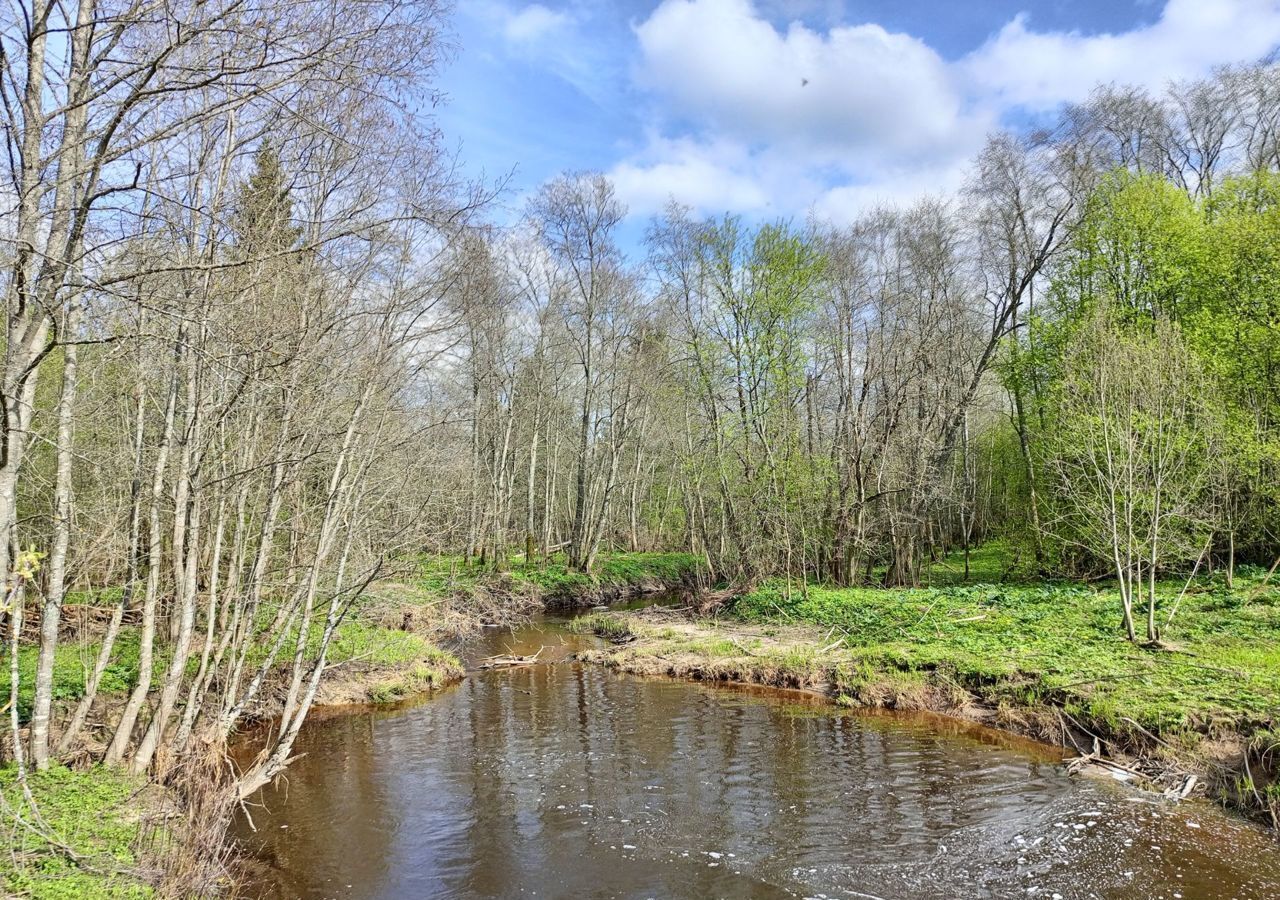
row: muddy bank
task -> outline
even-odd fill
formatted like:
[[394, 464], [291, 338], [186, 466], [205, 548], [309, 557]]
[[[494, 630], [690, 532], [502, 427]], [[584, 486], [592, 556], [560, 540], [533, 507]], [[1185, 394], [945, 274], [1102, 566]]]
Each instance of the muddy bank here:
[[[1212, 728], [1159, 735], [1138, 726], [1119, 729], [1112, 723], [1070, 711], [1062, 699], [1021, 688], [1016, 679], [982, 682], [967, 680], [941, 664], [926, 670], [872, 668], [821, 628], [799, 625], [763, 626], [694, 617], [687, 611], [653, 609], [630, 612], [607, 612], [581, 618], [575, 626], [611, 640], [610, 647], [582, 651], [581, 660], [625, 673], [709, 682], [750, 684], [803, 690], [845, 707], [928, 712], [1000, 730], [1062, 748], [1080, 761], [1075, 768], [1088, 767], [1168, 800], [1202, 795], [1273, 828], [1280, 828], [1275, 798], [1280, 752], [1269, 732], [1249, 733], [1218, 722]], [[1018, 695], [1036, 698], [1032, 703], [1015, 702]]]
[[611, 604], [658, 595], [685, 592], [692, 594], [699, 586], [696, 572], [690, 571], [678, 578], [659, 578], [653, 577], [626, 583], [600, 583], [592, 585], [573, 585], [544, 594], [540, 599], [543, 608], [548, 611], [565, 612], [587, 609], [598, 605]]

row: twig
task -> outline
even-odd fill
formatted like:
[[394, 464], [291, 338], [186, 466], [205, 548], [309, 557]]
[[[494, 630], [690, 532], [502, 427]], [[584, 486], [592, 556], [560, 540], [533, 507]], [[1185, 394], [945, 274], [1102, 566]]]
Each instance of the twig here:
[[1260, 584], [1255, 587], [1246, 598], [1243, 605], [1247, 605], [1252, 602], [1261, 591], [1265, 588], [1280, 565], [1280, 557], [1277, 558]]

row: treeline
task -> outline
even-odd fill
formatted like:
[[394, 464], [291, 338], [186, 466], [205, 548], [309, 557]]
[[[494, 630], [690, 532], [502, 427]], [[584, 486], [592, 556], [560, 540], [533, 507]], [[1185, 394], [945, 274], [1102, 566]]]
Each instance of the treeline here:
[[[866, 212], [845, 226], [702, 219], [673, 204], [629, 255], [619, 243], [625, 210], [602, 175], [568, 174], [542, 187], [508, 228], [483, 223], [484, 191], [461, 183], [428, 118], [432, 73], [444, 48], [437, 6], [417, 0], [171, 0], [167, 3], [27, 0], [0, 28], [7, 170], [2, 231], [6, 329], [0, 388], [0, 536], [8, 726], [5, 750], [21, 767], [75, 755], [165, 776], [195, 755], [216, 756], [243, 721], [267, 707], [281, 714], [265, 752], [226, 787], [241, 798], [283, 770], [324, 673], [333, 635], [372, 582], [407, 569], [420, 553], [461, 554], [475, 567], [531, 565], [557, 551], [586, 571], [602, 549], [691, 549], [722, 579], [743, 583], [770, 576], [914, 585], [931, 557], [999, 535], [1015, 540], [1044, 572], [1117, 575], [1132, 611], [1150, 601], [1155, 577], [1173, 568], [1267, 561], [1277, 550], [1277, 287], [1280, 283], [1280, 69], [1235, 69], [1156, 97], [1108, 87], [1040, 132], [992, 137], [961, 196]], [[84, 693], [57, 704], [55, 671], [70, 658], [85, 669]], [[102, 689], [126, 671], [123, 697]]]
[[[430, 123], [413, 110], [435, 102], [429, 78], [444, 50], [436, 4], [395, 0], [125, 2], [32, 0], [8, 8], [0, 32], [6, 152], [2, 250], [6, 324], [0, 396], [0, 559], [7, 682], [5, 755], [23, 766], [85, 756], [163, 777], [191, 759], [214, 760], [204, 773], [234, 800], [280, 773], [316, 692], [335, 631], [349, 608], [401, 550], [421, 548], [417, 509], [430, 497], [436, 472], [425, 453], [427, 372], [442, 349], [443, 254], [465, 227], [480, 198], [458, 183]], [[230, 735], [265, 708], [281, 714], [261, 757], [229, 779], [221, 751]], [[63, 697], [54, 670], [84, 666], [84, 689]], [[19, 820], [38, 828], [38, 813], [21, 812]]]
[[735, 217], [701, 219], [675, 204], [651, 224], [640, 258], [625, 260], [616, 237], [625, 212], [602, 175], [566, 174], [530, 201], [522, 223], [467, 250], [471, 278], [452, 300], [462, 325], [450, 400], [457, 410], [455, 486], [465, 518], [442, 507], [442, 544], [498, 567], [564, 547], [573, 563], [587, 568], [599, 547], [688, 547], [727, 580], [780, 575], [853, 583], [916, 584], [928, 559], [1001, 535], [1020, 548], [1026, 568], [1049, 574], [1120, 577], [1128, 606], [1153, 608], [1156, 577], [1173, 569], [1271, 562], [1277, 549], [1277, 299], [1280, 71], [1263, 64], [1172, 87], [1163, 96], [1106, 86], [1034, 134], [992, 136], [959, 197], [873, 210], [840, 227], [818, 222], [750, 225]]

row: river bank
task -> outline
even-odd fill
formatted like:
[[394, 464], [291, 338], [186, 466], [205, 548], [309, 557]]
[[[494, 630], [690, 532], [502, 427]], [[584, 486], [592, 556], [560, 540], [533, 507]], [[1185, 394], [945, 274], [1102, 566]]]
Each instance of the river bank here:
[[[516, 625], [546, 607], [577, 608], [636, 595], [692, 586], [698, 578], [699, 560], [685, 553], [604, 554], [593, 574], [571, 572], [560, 557], [502, 571], [471, 565], [456, 557], [426, 557], [400, 567], [393, 576], [373, 585], [337, 631], [314, 709], [394, 704], [457, 682], [465, 672], [456, 650], [485, 628]], [[166, 824], [182, 818], [180, 803], [161, 785], [91, 765], [109, 735], [92, 732], [76, 754], [82, 765], [30, 775], [29, 784], [44, 821], [34, 827], [8, 822], [17, 852], [0, 856], [0, 888], [4, 893], [51, 900], [68, 897], [150, 897], [164, 879], [165, 859], [184, 838]], [[55, 695], [63, 715], [84, 694], [87, 662], [97, 656], [97, 635], [90, 627], [60, 649], [54, 669]], [[100, 688], [91, 722], [113, 721], [106, 713], [121, 702], [138, 669], [136, 635], [126, 626], [118, 641], [116, 656]], [[269, 722], [279, 711], [287, 686], [287, 678], [268, 679], [250, 712], [249, 723]], [[20, 651], [19, 716], [28, 715], [36, 648]], [[9, 809], [20, 814], [27, 807], [12, 766], [0, 767], [0, 790]], [[0, 674], [0, 697], [9, 695], [8, 666]], [[201, 856], [218, 856], [224, 847], [195, 848]], [[161, 650], [153, 665], [162, 673], [169, 657]]]
[[[620, 674], [580, 659], [602, 642], [561, 615], [536, 615], [522, 627], [486, 630], [465, 656], [473, 664], [462, 683], [422, 702], [359, 708], [313, 719], [298, 740], [299, 759], [286, 778], [252, 798], [234, 833], [255, 865], [247, 893], [263, 900], [396, 900], [403, 897], [590, 896], [724, 897], [867, 896], [913, 900], [1060, 895], [1063, 900], [1147, 900], [1156, 896], [1264, 900], [1280, 895], [1280, 848], [1269, 833], [1200, 800], [1172, 805], [1100, 778], [1071, 778], [1053, 748], [991, 729], [928, 713], [842, 709], [805, 692]], [[487, 669], [478, 663], [493, 656], [537, 658], [533, 664]]]
[[575, 625], [618, 642], [606, 649], [585, 651], [582, 660], [628, 673], [802, 688], [845, 706], [932, 711], [1031, 737], [1104, 762], [1114, 774], [1160, 792], [1202, 794], [1275, 827], [1280, 823], [1280, 593], [1239, 581], [1234, 591], [1208, 583], [1185, 596], [1160, 649], [1126, 643], [1118, 629], [1118, 600], [1103, 589], [1043, 584], [953, 586], [915, 590], [803, 588], [772, 582], [733, 600], [717, 615], [698, 617], [690, 611], [607, 612], [580, 619]]
[[[622, 553], [602, 555], [593, 573], [573, 572], [559, 555], [530, 566], [517, 565], [501, 570], [471, 566], [455, 556], [421, 560], [412, 576], [389, 580], [374, 586], [339, 635], [334, 657], [317, 698], [316, 707], [391, 703], [456, 682], [465, 671], [456, 654], [486, 628], [513, 628], [544, 610], [569, 611], [656, 593], [697, 589], [702, 571], [700, 558], [685, 553]], [[275, 708], [266, 706], [259, 717], [270, 718]]]

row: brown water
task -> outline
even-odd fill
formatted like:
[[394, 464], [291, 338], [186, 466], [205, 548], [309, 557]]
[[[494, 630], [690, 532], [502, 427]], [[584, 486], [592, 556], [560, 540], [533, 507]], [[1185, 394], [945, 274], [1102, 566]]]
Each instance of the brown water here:
[[875, 898], [1280, 898], [1280, 846], [1266, 833], [1205, 804], [1154, 804], [1109, 781], [1067, 778], [1050, 752], [934, 718], [852, 714], [770, 693], [625, 677], [565, 660], [594, 639], [567, 634], [562, 624], [546, 620], [526, 630], [491, 634], [475, 654], [543, 651], [537, 667], [473, 673], [462, 684], [413, 707], [321, 717], [306, 727], [287, 780], [261, 794], [253, 811], [256, 833], [242, 820], [237, 831], [270, 869], [259, 889], [264, 896], [290, 898], [712, 898], [832, 897]]

